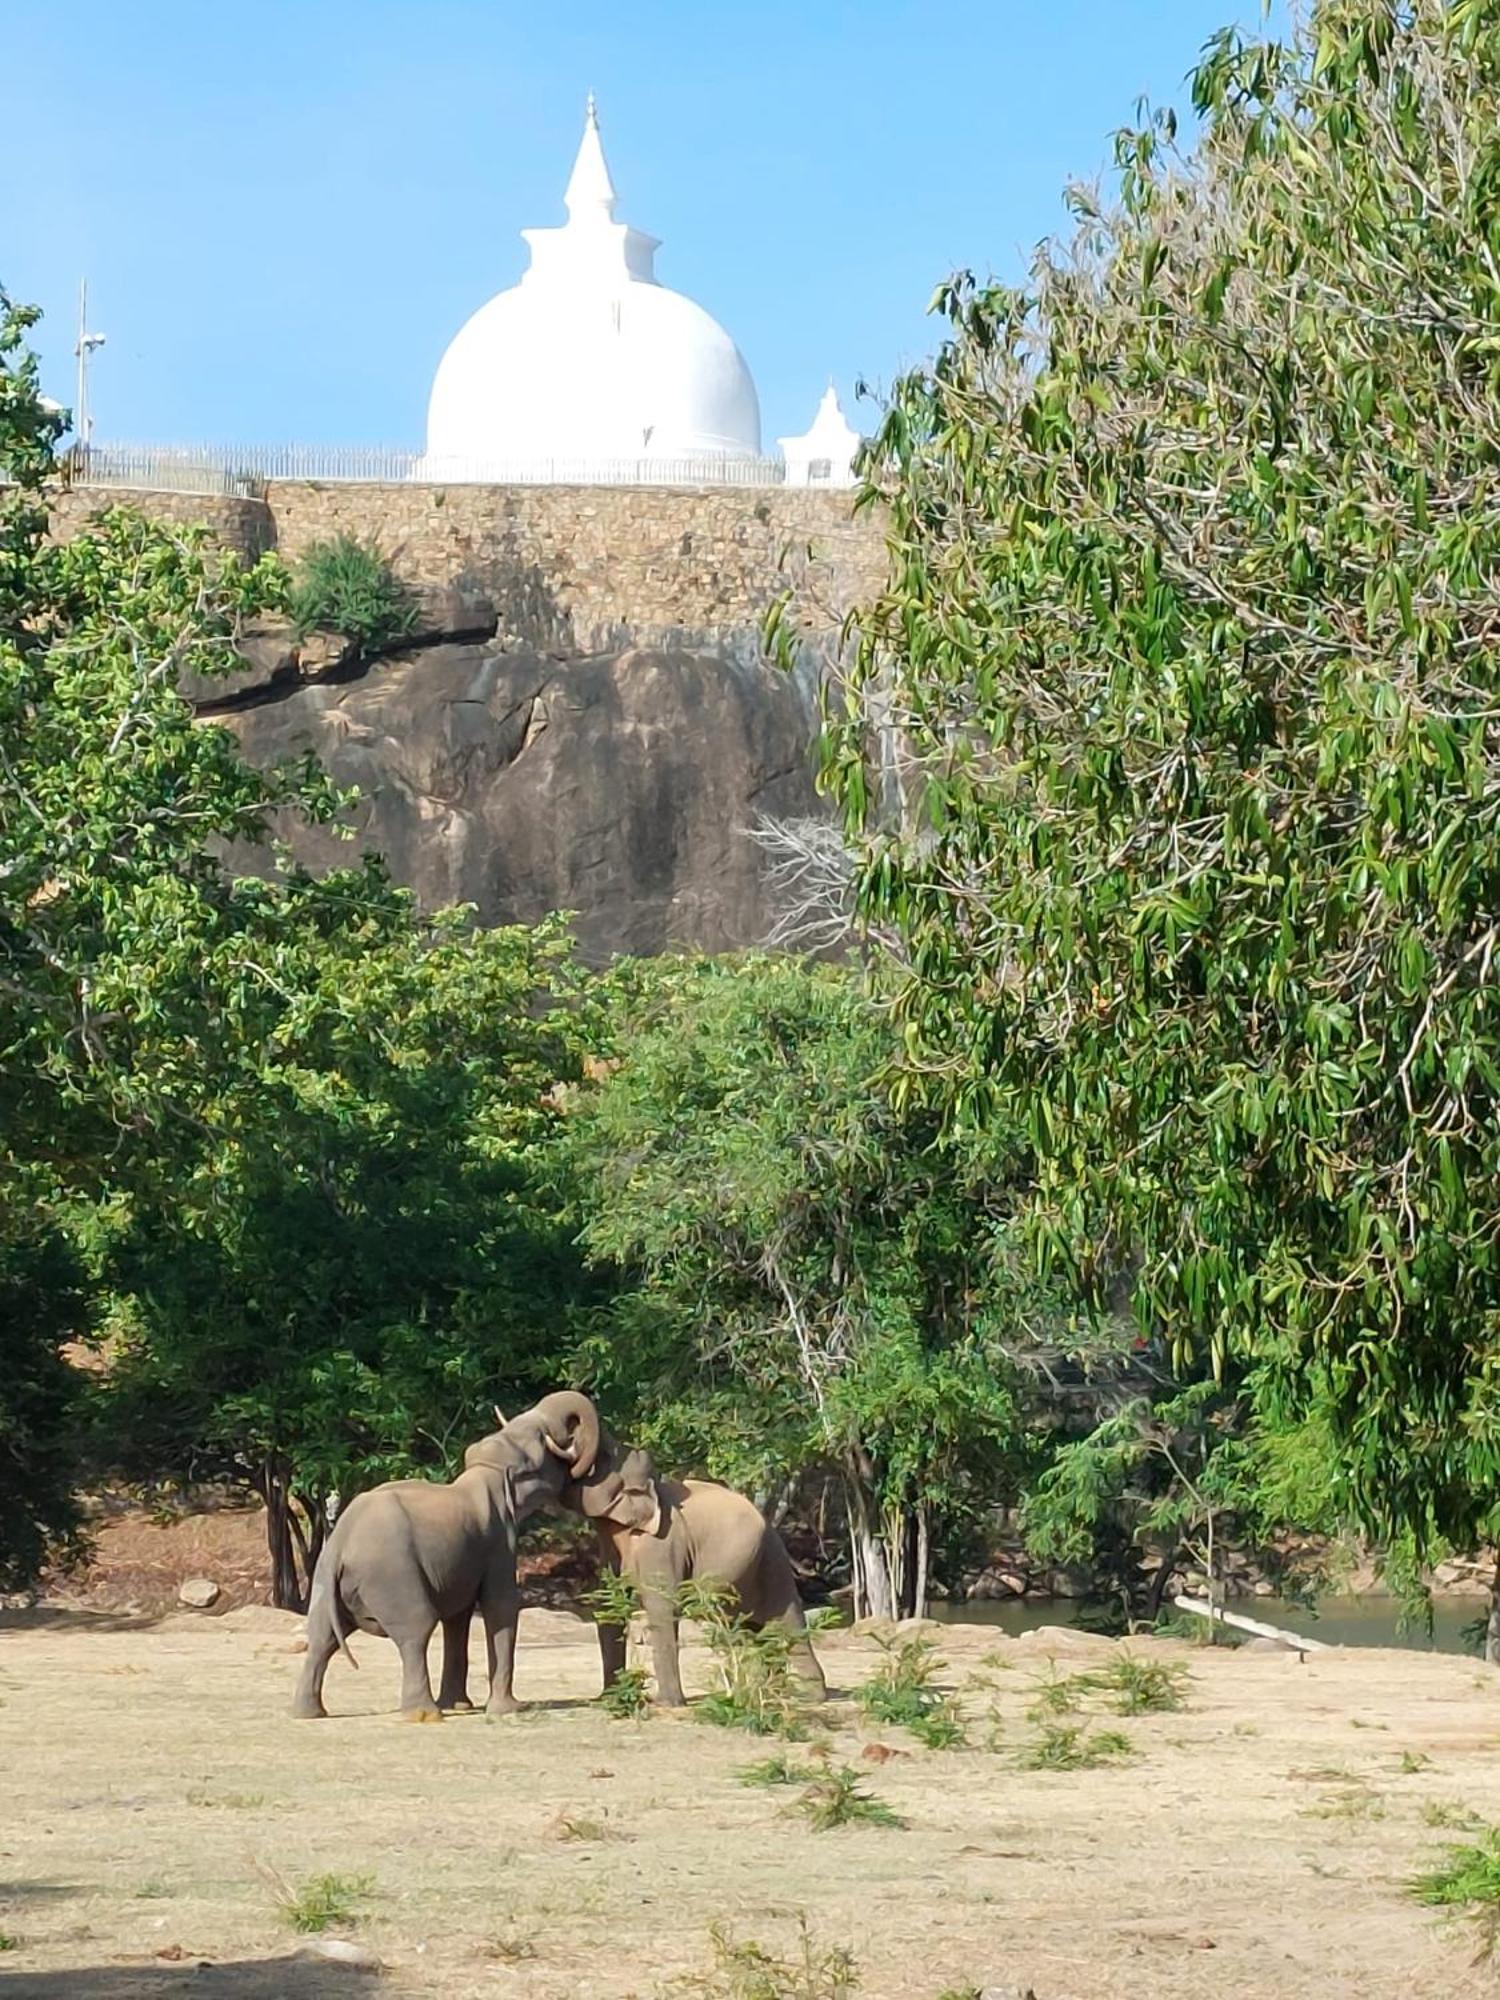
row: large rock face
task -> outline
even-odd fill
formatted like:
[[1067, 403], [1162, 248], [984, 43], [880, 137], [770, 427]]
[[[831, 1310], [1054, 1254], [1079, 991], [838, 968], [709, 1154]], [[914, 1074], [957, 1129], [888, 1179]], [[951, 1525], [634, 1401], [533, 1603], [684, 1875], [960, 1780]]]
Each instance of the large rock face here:
[[[806, 685], [741, 655], [635, 649], [567, 660], [495, 643], [436, 644], [351, 668], [322, 663], [324, 678], [300, 682], [295, 672], [240, 676], [207, 709], [236, 732], [251, 760], [264, 764], [313, 750], [335, 780], [362, 793], [351, 819], [360, 843], [378, 850], [427, 907], [469, 901], [486, 924], [535, 920], [556, 909], [574, 912], [581, 947], [596, 962], [617, 952], [655, 953], [679, 944], [719, 950], [760, 943], [775, 919], [759, 852], [748, 832], [758, 816], [793, 817], [816, 811], [811, 772], [812, 705]], [[349, 861], [351, 844], [300, 824], [287, 830], [298, 856], [315, 867]]]

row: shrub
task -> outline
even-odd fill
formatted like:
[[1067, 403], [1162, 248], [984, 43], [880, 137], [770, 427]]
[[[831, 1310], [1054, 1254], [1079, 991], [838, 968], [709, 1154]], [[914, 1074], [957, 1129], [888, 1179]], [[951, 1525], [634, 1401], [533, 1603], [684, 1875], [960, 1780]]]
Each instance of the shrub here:
[[600, 1704], [608, 1715], [617, 1720], [639, 1720], [648, 1718], [651, 1713], [647, 1671], [639, 1667], [627, 1667], [620, 1671], [611, 1685], [604, 1689], [599, 1698]]
[[791, 1664], [793, 1635], [776, 1626], [754, 1631], [743, 1617], [732, 1613], [733, 1594], [720, 1586], [695, 1580], [680, 1587], [677, 1609], [700, 1625], [710, 1649], [720, 1685], [696, 1705], [695, 1715], [706, 1722], [796, 1740], [806, 1737], [806, 1728], [798, 1712], [798, 1688]]
[[311, 544], [299, 565], [289, 601], [290, 614], [302, 634], [317, 628], [333, 630], [351, 640], [362, 653], [410, 634], [417, 614], [410, 593], [377, 550], [341, 534], [330, 541]]
[[873, 1676], [855, 1691], [855, 1697], [867, 1717], [872, 1721], [906, 1728], [928, 1748], [956, 1748], [967, 1741], [963, 1718], [954, 1700], [942, 1696], [932, 1682], [941, 1663], [933, 1642], [923, 1636], [876, 1636], [885, 1657]]

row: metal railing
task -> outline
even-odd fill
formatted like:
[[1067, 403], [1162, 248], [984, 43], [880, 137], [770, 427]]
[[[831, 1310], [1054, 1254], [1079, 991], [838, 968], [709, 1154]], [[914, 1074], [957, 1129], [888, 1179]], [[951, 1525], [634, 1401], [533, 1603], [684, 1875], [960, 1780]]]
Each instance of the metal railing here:
[[236, 447], [101, 444], [71, 453], [64, 474], [75, 485], [191, 492], [261, 497], [270, 482], [281, 480], [334, 482], [583, 485], [683, 487], [765, 487], [785, 484], [786, 468], [780, 457], [687, 456], [679, 458], [557, 459], [437, 458], [396, 448], [286, 445]]

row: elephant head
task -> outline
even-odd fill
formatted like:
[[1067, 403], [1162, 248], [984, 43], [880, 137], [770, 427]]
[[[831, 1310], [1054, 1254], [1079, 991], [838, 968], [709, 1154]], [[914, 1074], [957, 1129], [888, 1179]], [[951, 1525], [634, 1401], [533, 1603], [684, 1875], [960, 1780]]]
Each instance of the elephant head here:
[[541, 1505], [557, 1500], [566, 1481], [586, 1478], [593, 1469], [601, 1445], [601, 1426], [590, 1399], [572, 1390], [550, 1394], [465, 1450], [465, 1471], [484, 1468], [504, 1474], [513, 1517], [519, 1522]]
[[570, 1482], [563, 1495], [564, 1503], [591, 1519], [605, 1519], [639, 1533], [655, 1536], [661, 1525], [661, 1500], [654, 1465], [649, 1453], [641, 1449], [631, 1449], [615, 1467], [612, 1462], [604, 1473], [585, 1483]]

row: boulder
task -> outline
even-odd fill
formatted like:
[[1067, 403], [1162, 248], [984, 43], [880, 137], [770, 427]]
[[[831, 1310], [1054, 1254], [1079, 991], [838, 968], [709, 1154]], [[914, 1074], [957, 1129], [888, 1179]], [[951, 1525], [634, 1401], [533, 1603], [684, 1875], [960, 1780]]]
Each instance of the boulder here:
[[211, 1608], [218, 1600], [221, 1594], [220, 1586], [214, 1580], [204, 1577], [194, 1577], [183, 1580], [179, 1588], [177, 1601], [188, 1608], [204, 1610]]
[[[554, 911], [572, 911], [584, 955], [592, 961], [684, 947], [721, 951], [763, 943], [778, 909], [752, 829], [757, 817], [809, 817], [821, 812], [813, 783], [814, 705], [810, 685], [739, 654], [635, 649], [564, 661], [530, 650], [446, 643], [408, 650], [291, 687], [285, 695], [218, 710], [252, 762], [270, 765], [313, 750], [335, 781], [362, 793], [351, 815], [356, 844], [289, 818], [279, 829], [301, 861], [314, 868], [347, 867], [356, 845], [377, 850], [424, 907], [471, 902], [484, 924], [531, 923]], [[265, 849], [235, 851], [234, 866], [253, 873], [275, 865]]]

